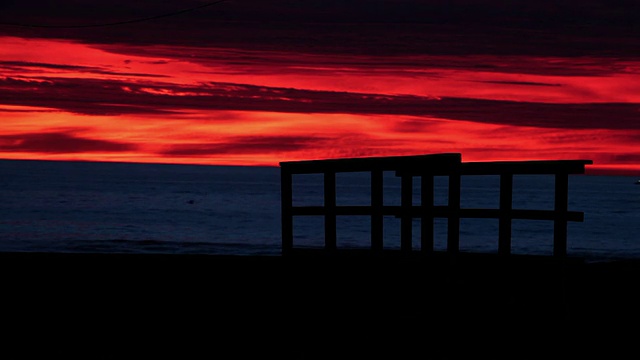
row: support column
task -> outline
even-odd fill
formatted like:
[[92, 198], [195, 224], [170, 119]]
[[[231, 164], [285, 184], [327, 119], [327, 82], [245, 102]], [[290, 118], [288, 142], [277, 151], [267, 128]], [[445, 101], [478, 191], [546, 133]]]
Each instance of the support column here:
[[567, 222], [568, 200], [568, 173], [555, 173], [555, 202], [554, 209], [555, 213], [554, 220], [554, 256], [563, 257], [567, 255]]
[[499, 235], [498, 253], [502, 255], [508, 255], [511, 253], [512, 219], [512, 209], [513, 187], [513, 174], [509, 173], [500, 175], [500, 200]]
[[324, 173], [324, 207], [325, 215], [324, 219], [325, 235], [325, 249], [330, 250], [336, 250], [337, 248], [336, 212], [336, 173], [329, 171]]
[[371, 205], [372, 209], [371, 218], [371, 246], [372, 250], [378, 251], [383, 249], [383, 171], [379, 170], [375, 170], [371, 172]]
[[412, 216], [411, 211], [413, 190], [412, 192], [413, 184], [413, 179], [411, 175], [402, 174], [401, 179], [401, 249], [403, 251], [412, 251]]
[[449, 214], [448, 217], [448, 228], [447, 251], [451, 253], [459, 253], [460, 221], [460, 209], [461, 187], [461, 174], [457, 171], [453, 171], [449, 176], [448, 207]]
[[434, 199], [434, 175], [421, 175], [421, 208], [422, 212], [421, 219], [421, 249], [422, 253], [431, 253], [434, 249], [434, 217], [433, 213]]
[[293, 225], [292, 202], [292, 173], [283, 167], [281, 169], [281, 214], [282, 252], [287, 254], [293, 247]]

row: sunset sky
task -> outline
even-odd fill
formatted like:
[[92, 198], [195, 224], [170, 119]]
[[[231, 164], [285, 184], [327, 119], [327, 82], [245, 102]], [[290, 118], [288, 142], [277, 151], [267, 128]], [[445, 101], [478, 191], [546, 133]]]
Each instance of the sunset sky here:
[[640, 2], [607, 0], [551, 1], [457, 0], [352, 0], [284, 1], [112, 0], [8, 1], [0, 2], [0, 158], [178, 163], [222, 165], [276, 165], [281, 161], [364, 156], [411, 155], [447, 152], [461, 152], [463, 161], [563, 159], [591, 159], [587, 173], [640, 176]]

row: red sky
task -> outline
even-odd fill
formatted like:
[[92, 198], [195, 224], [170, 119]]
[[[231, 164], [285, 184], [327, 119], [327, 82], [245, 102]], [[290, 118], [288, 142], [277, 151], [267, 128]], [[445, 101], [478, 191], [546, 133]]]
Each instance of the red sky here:
[[595, 163], [587, 167], [589, 173], [640, 175], [640, 55], [637, 51], [638, 28], [635, 17], [640, 7], [632, 1], [574, 1], [511, 5], [503, 1], [457, 0], [448, 2], [399, 0], [389, 1], [199, 1], [98, 1], [65, 0], [61, 1], [6, 2], [0, 8], [0, 158], [250, 165], [277, 165], [279, 161], [360, 156], [408, 155], [447, 152], [460, 152], [465, 161], [557, 159], [590, 159]]

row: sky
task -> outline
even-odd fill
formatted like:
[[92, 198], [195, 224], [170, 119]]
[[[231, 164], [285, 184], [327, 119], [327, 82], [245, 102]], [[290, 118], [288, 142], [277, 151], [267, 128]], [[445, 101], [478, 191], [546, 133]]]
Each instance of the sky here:
[[282, 161], [351, 157], [461, 153], [463, 161], [592, 159], [586, 173], [640, 176], [640, 21], [640, 2], [608, 0], [553, 1], [463, 0], [312, 0], [302, 1], [94, 0], [2, 0], [0, 10], [0, 158], [222, 165], [276, 165]]

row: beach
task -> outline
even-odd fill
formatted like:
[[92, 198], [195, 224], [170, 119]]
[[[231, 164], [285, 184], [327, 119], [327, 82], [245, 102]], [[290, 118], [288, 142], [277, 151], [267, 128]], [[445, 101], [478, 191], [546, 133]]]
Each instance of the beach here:
[[420, 256], [344, 254], [340, 255], [246, 256], [61, 253], [5, 253], [0, 254], [4, 277], [5, 301], [19, 307], [30, 304], [31, 315], [49, 316], [63, 309], [69, 314], [100, 309], [133, 318], [159, 313], [165, 316], [208, 318], [218, 321], [247, 321], [259, 319], [285, 321], [364, 322], [382, 320], [447, 324], [489, 322], [511, 326], [553, 324], [561, 325], [594, 324], [615, 325], [638, 317], [635, 282], [640, 272], [639, 262], [627, 260], [587, 263], [577, 258], [557, 259], [553, 257], [474, 254]]
[[552, 354], [568, 356], [603, 354], [610, 355], [634, 343], [639, 297], [634, 288], [640, 269], [638, 261], [586, 263], [579, 259], [555, 259], [551, 257], [515, 256], [504, 258], [480, 254], [468, 254], [451, 258], [443, 254], [427, 258], [417, 256], [327, 255], [269, 256], [67, 253], [0, 253], [0, 267], [3, 273], [3, 327], [10, 329], [7, 344], [44, 344], [63, 353], [130, 355], [151, 356], [198, 357], [217, 354], [301, 358], [323, 356], [391, 356], [395, 358], [414, 358], [418, 353], [428, 358], [446, 359], [485, 356], [496, 358], [537, 358]]

